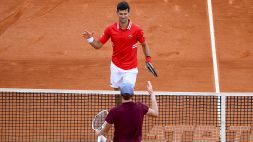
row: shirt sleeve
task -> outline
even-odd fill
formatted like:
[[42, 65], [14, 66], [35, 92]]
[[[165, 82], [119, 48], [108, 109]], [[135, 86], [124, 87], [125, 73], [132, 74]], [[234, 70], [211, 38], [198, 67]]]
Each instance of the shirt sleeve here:
[[138, 102], [140, 107], [141, 107], [142, 111], [144, 115], [148, 112], [149, 108], [148, 106], [140, 102]]
[[141, 43], [145, 42], [145, 40], [144, 33], [142, 29], [141, 28], [138, 32], [137, 36], [137, 40]]
[[113, 124], [114, 122], [113, 112], [112, 109], [111, 109], [108, 114], [106, 118], [105, 119], [106, 122], [110, 124]]
[[109, 40], [110, 36], [110, 27], [107, 27], [104, 31], [104, 32], [99, 39], [99, 41], [103, 44], [104, 44]]
[[143, 111], [145, 115], [148, 111], [149, 109], [149, 107], [144, 104], [143, 105]]

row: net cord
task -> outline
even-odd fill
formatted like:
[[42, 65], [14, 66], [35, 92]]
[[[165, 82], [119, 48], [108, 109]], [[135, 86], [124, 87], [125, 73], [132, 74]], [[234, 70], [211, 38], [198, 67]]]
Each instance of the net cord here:
[[[67, 94], [108, 94], [117, 94], [121, 93], [118, 91], [100, 90], [75, 90], [57, 89], [38, 89], [20, 88], [0, 88], [0, 92], [8, 92], [27, 93], [53, 93], [62, 94], [60, 93]], [[154, 93], [159, 96], [165, 95], [178, 96], [253, 96], [253, 92], [223, 92], [219, 93], [211, 92], [173, 92], [159, 91], [155, 91]], [[147, 91], [135, 91], [134, 94], [137, 95], [149, 95]]]

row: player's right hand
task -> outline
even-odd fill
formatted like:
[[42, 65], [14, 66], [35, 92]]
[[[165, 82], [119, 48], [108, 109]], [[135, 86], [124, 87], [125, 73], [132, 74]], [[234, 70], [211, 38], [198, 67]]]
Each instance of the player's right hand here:
[[154, 94], [153, 91], [152, 85], [150, 81], [147, 81], [147, 90], [150, 95], [153, 95]]
[[86, 39], [87, 39], [93, 36], [94, 33], [91, 33], [87, 31], [84, 31], [82, 34], [82, 36]]

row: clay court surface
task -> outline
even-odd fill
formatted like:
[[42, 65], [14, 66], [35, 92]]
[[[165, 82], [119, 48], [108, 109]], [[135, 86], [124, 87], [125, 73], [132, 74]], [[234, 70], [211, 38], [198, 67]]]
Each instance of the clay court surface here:
[[[99, 37], [107, 25], [118, 20], [115, 12], [116, 8], [117, 0], [70, 0], [0, 0], [0, 88], [34, 88], [108, 90], [112, 90], [109, 86], [109, 68], [112, 51], [110, 40], [101, 50], [95, 50], [80, 36], [85, 29], [95, 33], [95, 37]], [[139, 72], [136, 86], [136, 90], [145, 90], [145, 85], [147, 80], [151, 80], [156, 91], [194, 91], [199, 92], [204, 91], [211, 92], [215, 91], [212, 59], [210, 34], [208, 17], [207, 4], [206, 0], [193, 0], [189, 1], [183, 0], [129, 0], [132, 9], [130, 17], [132, 21], [143, 28], [147, 41], [151, 48], [152, 57], [152, 61], [159, 75], [158, 79], [154, 77], [146, 70], [144, 63], [144, 58], [141, 47], [139, 45], [139, 57], [138, 55]], [[213, 0], [213, 8], [215, 32], [216, 45], [218, 60], [220, 87], [222, 92], [253, 92], [253, 3], [251, 0]]]
[[[115, 11], [118, 0], [0, 0], [0, 88], [27, 88], [95, 90], [112, 90], [109, 86], [109, 69], [112, 49], [110, 41], [100, 50], [93, 49], [81, 35], [84, 30], [94, 32], [96, 37], [100, 36], [107, 25], [118, 20]], [[156, 91], [199, 92], [216, 92], [214, 78], [207, 4], [206, 0], [129, 0], [131, 11], [130, 19], [143, 28], [147, 41], [151, 48], [152, 62], [157, 70], [159, 77], [155, 78], [145, 69], [144, 58], [140, 45], [138, 60], [139, 72], [135, 90], [145, 90], [146, 81], [151, 80]], [[221, 92], [253, 92], [253, 0], [213, 0], [213, 7], [216, 47], [218, 59], [218, 66]], [[16, 121], [14, 115], [19, 114], [16, 120], [21, 122], [24, 115], [22, 111], [7, 111], [10, 109], [2, 109], [4, 124], [6, 130], [12, 129]], [[22, 96], [12, 100], [10, 94], [4, 94], [2, 98], [2, 107], [11, 108], [20, 107], [9, 102], [14, 102], [25, 108], [35, 103], [30, 101], [23, 103]], [[60, 101], [56, 104], [53, 98], [49, 101], [50, 96], [40, 95], [46, 99], [45, 103], [41, 101], [38, 107], [51, 106], [52, 110], [65, 108], [65, 103], [59, 107], [62, 96], [57, 96]], [[25, 118], [25, 122], [39, 120], [46, 114], [42, 108], [41, 113], [36, 111], [33, 118]], [[19, 135], [24, 135], [30, 124], [17, 130]], [[49, 124], [60, 125], [61, 121], [56, 121], [53, 116]], [[71, 114], [76, 112], [75, 116], [79, 116], [79, 112], [67, 110], [61, 114]], [[252, 121], [251, 112], [247, 112], [248, 119]], [[87, 122], [91, 123], [91, 117], [84, 117]], [[94, 116], [95, 112], [94, 107], [90, 115]], [[177, 117], [165, 118], [167, 120], [174, 118], [176, 123]], [[59, 132], [66, 132], [60, 126]], [[40, 124], [34, 123], [35, 126], [40, 128]], [[9, 133], [0, 133], [7, 137]], [[244, 114], [240, 109], [237, 114]], [[247, 123], [253, 124], [249, 121], [241, 121]], [[79, 98], [73, 101], [80, 102]], [[215, 113], [213, 120], [217, 119]], [[80, 111], [81, 115], [85, 111]], [[83, 118], [75, 117], [79, 120]], [[13, 121], [9, 124], [9, 119]]]

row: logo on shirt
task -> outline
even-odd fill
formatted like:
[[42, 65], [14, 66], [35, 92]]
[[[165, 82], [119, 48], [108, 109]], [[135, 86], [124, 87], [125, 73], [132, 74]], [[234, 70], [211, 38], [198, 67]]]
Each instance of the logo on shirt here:
[[128, 35], [129, 40], [130, 39], [134, 36], [130, 34], [131, 35]]
[[137, 43], [133, 45], [132, 48], [137, 48]]

